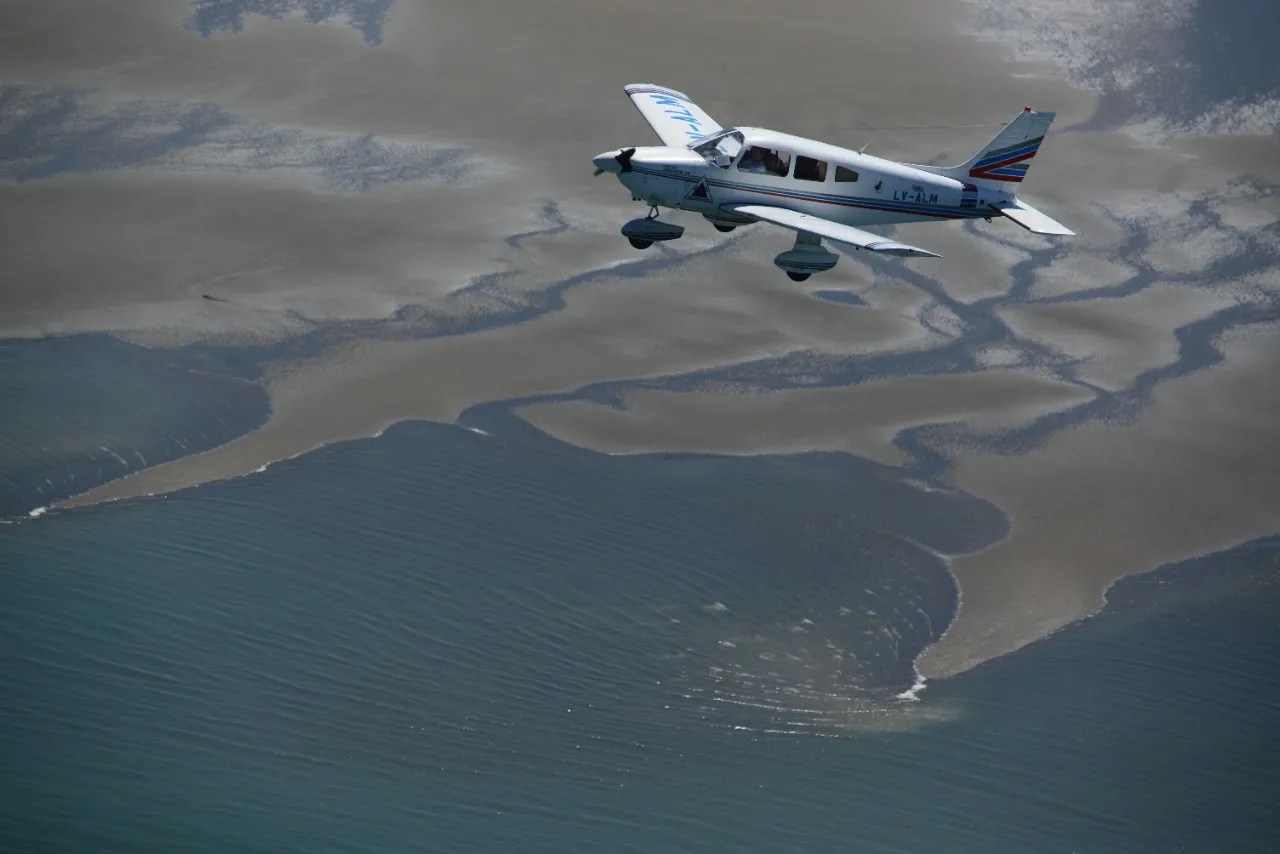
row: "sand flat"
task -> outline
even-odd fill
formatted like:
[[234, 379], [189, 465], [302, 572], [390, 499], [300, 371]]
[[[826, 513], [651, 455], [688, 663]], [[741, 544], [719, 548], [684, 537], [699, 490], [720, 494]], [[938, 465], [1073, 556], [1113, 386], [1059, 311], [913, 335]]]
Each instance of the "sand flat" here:
[[[0, 244], [9, 265], [0, 330], [5, 337], [86, 331], [135, 331], [166, 324], [185, 327], [191, 337], [251, 322], [289, 324], [289, 311], [317, 320], [386, 317], [402, 304], [443, 296], [479, 275], [509, 269], [502, 257], [504, 232], [521, 230], [536, 199], [509, 211], [489, 211], [484, 194], [439, 186], [427, 195], [395, 189], [357, 196], [322, 193], [302, 182], [235, 176], [207, 177], [106, 172], [0, 186]], [[489, 216], [494, 232], [450, 228], [448, 223], [467, 216]], [[204, 293], [216, 297], [232, 309], [210, 313]], [[133, 314], [135, 305], [168, 306], [168, 311]], [[441, 218], [443, 225], [423, 228], [423, 217]], [[472, 261], [465, 267], [456, 262], [468, 250]], [[242, 317], [234, 307], [254, 310]]]
[[841, 450], [891, 465], [903, 463], [907, 456], [891, 443], [898, 433], [910, 427], [940, 423], [961, 423], [982, 429], [1010, 428], [1026, 423], [1040, 415], [1089, 400], [1092, 396], [1086, 389], [1027, 373], [989, 371], [976, 374], [884, 378], [849, 387], [786, 390], [763, 394], [679, 393], [639, 390], [626, 394], [624, 410], [581, 401], [530, 405], [517, 410], [521, 417], [564, 441], [611, 453], [640, 453], [662, 451], [744, 454], [790, 453], [817, 450]]
[[70, 499], [65, 506], [157, 493], [252, 472], [263, 465], [337, 440], [374, 435], [392, 423], [409, 417], [452, 422], [466, 407], [489, 401], [571, 391], [595, 382], [675, 374], [813, 349], [851, 353], [889, 352], [924, 345], [933, 337], [913, 319], [873, 309], [834, 306], [795, 288], [777, 288], [776, 279], [753, 277], [742, 261], [709, 258], [691, 265], [686, 275], [659, 282], [606, 278], [567, 296], [565, 309], [524, 323], [461, 336], [409, 341], [355, 341], [332, 349], [317, 358], [280, 367], [268, 385], [274, 414], [263, 428], [210, 452], [145, 470]]
[[1280, 443], [1275, 442], [1280, 415], [1280, 391], [1273, 379], [1280, 352], [1276, 324], [1235, 331], [1223, 343], [1225, 362], [1158, 387], [1152, 404], [1133, 425], [1093, 424], [1057, 435], [1032, 453], [1016, 456], [971, 454], [959, 458], [952, 481], [960, 488], [993, 501], [1010, 513], [1014, 527], [1009, 537], [985, 552], [955, 559], [952, 565], [962, 590], [960, 614], [941, 641], [921, 656], [920, 669], [928, 677], [952, 674], [1025, 645], [1099, 608], [1104, 591], [1116, 578], [1276, 532], [1280, 517]]
[[1187, 324], [1212, 315], [1237, 303], [1230, 283], [1224, 283], [1215, 290], [1175, 285], [1153, 285], [1125, 298], [1085, 300], [1050, 304], [1020, 303], [1000, 308], [997, 313], [1017, 336], [1051, 348], [1081, 362], [1076, 369], [1076, 377], [1111, 392], [1121, 390], [1132, 384], [1142, 373], [1173, 362], [1179, 353], [1176, 331]]

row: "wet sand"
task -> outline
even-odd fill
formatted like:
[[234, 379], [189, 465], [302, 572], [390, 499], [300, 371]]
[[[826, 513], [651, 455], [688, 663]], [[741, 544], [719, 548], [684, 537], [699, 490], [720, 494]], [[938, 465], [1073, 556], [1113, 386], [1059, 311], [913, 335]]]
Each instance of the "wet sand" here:
[[[1237, 302], [1265, 305], [1277, 288], [1274, 267], [1253, 263], [1273, 245], [1278, 196], [1254, 191], [1251, 181], [1280, 182], [1275, 139], [1178, 139], [1153, 148], [1122, 131], [1066, 131], [1091, 119], [1098, 96], [1071, 86], [1047, 59], [1018, 60], [1005, 45], [964, 35], [982, 29], [955, 3], [927, 0], [857, 10], [834, 0], [801, 4], [658, 2], [639, 16], [633, 6], [553, 2], [396, 3], [378, 45], [347, 24], [246, 16], [243, 31], [202, 37], [182, 25], [192, 7], [178, 0], [127, 4], [13, 3], [0, 13], [0, 72], [7, 84], [59, 93], [83, 88], [78, 108], [40, 139], [60, 157], [22, 160], [30, 174], [0, 180], [0, 243], [13, 275], [0, 300], [0, 335], [11, 337], [107, 330], [147, 343], [278, 340], [339, 321], [365, 330], [309, 359], [278, 366], [266, 382], [274, 412], [264, 428], [212, 451], [141, 472], [70, 500], [66, 506], [166, 491], [239, 474], [339, 439], [371, 435], [405, 417], [451, 421], [471, 404], [571, 392], [596, 383], [685, 374], [808, 352], [821, 360], [946, 351], [952, 376], [887, 376], [847, 388], [745, 394], [630, 392], [623, 412], [580, 401], [526, 407], [529, 419], [584, 446], [625, 451], [684, 449], [739, 453], [836, 447], [894, 463], [905, 458], [888, 440], [906, 426], [957, 421], [992, 432], [1020, 429], [1049, 411], [1069, 412], [1092, 393], [1127, 395], [1126, 385], [1181, 358], [1178, 332]], [[1013, 456], [954, 446], [954, 484], [996, 502], [1014, 521], [1009, 541], [955, 563], [963, 594], [959, 619], [921, 664], [928, 675], [951, 673], [1020, 646], [1092, 610], [1111, 578], [1275, 530], [1276, 410], [1267, 394], [1277, 355], [1250, 335], [1232, 337], [1225, 364], [1162, 379], [1128, 425], [1076, 423]], [[1060, 113], [1028, 183], [1027, 198], [1080, 232], [1055, 244], [1005, 223], [902, 227], [897, 234], [948, 257], [873, 265], [851, 258], [807, 290], [783, 279], [768, 261], [791, 237], [760, 227], [722, 237], [686, 214], [689, 236], [642, 268], [615, 230], [640, 211], [608, 177], [590, 178], [590, 158], [600, 150], [653, 139], [620, 88], [638, 79], [684, 88], [722, 122], [772, 126], [915, 162], [959, 162], [995, 128], [874, 129], [1002, 122], [1025, 103]], [[457, 337], [407, 341], [390, 315], [405, 308], [475, 325]], [[166, 147], [160, 154], [113, 160], [92, 150], [107, 126]], [[811, 296], [815, 289], [846, 290], [866, 305], [841, 306]], [[215, 109], [213, 130], [184, 118], [191, 103]], [[496, 275], [500, 288], [465, 290]], [[1024, 297], [1080, 301], [1026, 304]]]
[[540, 404], [519, 408], [518, 415], [561, 440], [612, 453], [640, 453], [657, 450], [708, 453], [767, 454], [800, 452], [819, 449], [844, 451], [893, 466], [907, 462], [910, 456], [892, 443], [903, 430], [927, 424], [962, 423], [981, 429], [1006, 429], [1028, 423], [1041, 415], [1090, 400], [1091, 393], [1083, 388], [1026, 373], [990, 371], [976, 374], [904, 377], [870, 381], [851, 387], [780, 391], [766, 394], [632, 392], [624, 395], [623, 410], [587, 402]]
[[565, 308], [530, 322], [462, 336], [424, 340], [353, 342], [309, 361], [279, 366], [267, 383], [274, 415], [263, 428], [210, 452], [139, 472], [71, 499], [65, 506], [158, 492], [248, 473], [268, 463], [341, 439], [373, 435], [396, 421], [411, 418], [451, 421], [470, 406], [488, 401], [573, 391], [590, 383], [674, 374], [774, 356], [815, 347], [829, 353], [871, 353], [923, 345], [936, 338], [908, 317], [873, 309], [836, 307], [797, 290], [779, 289], [747, 276], [750, 261], [716, 256], [692, 263], [679, 274], [656, 281], [608, 277], [567, 293]]
[[1237, 297], [1228, 281], [1214, 290], [1176, 285], [1153, 285], [1125, 299], [1039, 304], [1014, 304], [997, 312], [1019, 338], [1038, 343], [1077, 361], [1075, 376], [1086, 383], [1111, 391], [1120, 391], [1132, 385], [1143, 373], [1175, 361], [1178, 354], [1177, 330], [1198, 319], [1205, 318], [1234, 305]]
[[1027, 644], [1100, 607], [1105, 589], [1121, 575], [1150, 570], [1190, 555], [1207, 554], [1275, 531], [1280, 517], [1280, 453], [1276, 449], [1276, 426], [1280, 421], [1280, 392], [1273, 377], [1280, 360], [1280, 327], [1272, 323], [1233, 334], [1224, 342], [1224, 363], [1157, 387], [1152, 404], [1133, 425], [1091, 425], [1057, 435], [1032, 454], [1020, 456], [960, 456], [952, 479], [957, 487], [992, 501], [1012, 514], [1012, 534], [988, 551], [952, 561], [961, 589], [960, 615], [940, 642], [923, 654], [918, 667], [926, 677], [951, 675]]
[[[566, 0], [529, 6], [504, 3], [394, 5], [381, 45], [369, 45], [347, 25], [247, 15], [242, 32], [202, 37], [181, 25], [191, 10], [185, 2], [157, 0], [121, 7], [60, 3], [14, 4], [0, 14], [0, 75], [14, 85], [79, 92], [95, 122], [62, 119], [48, 145], [77, 155], [105, 125], [124, 124], [123, 138], [152, 134], [162, 146], [183, 105], [200, 104], [225, 112], [233, 127], [197, 133], [175, 154], [93, 175], [69, 170], [47, 179], [0, 183], [0, 209], [7, 211], [0, 248], [16, 260], [17, 291], [4, 296], [0, 335], [171, 327], [195, 337], [220, 327], [297, 331], [285, 308], [315, 319], [387, 316], [389, 306], [426, 301], [486, 273], [537, 265], [539, 282], [591, 267], [592, 257], [531, 258], [511, 252], [503, 237], [544, 226], [539, 213], [552, 200], [598, 254], [629, 252], [616, 235], [618, 225], [638, 211], [615, 181], [591, 178], [590, 158], [603, 149], [653, 138], [620, 89], [628, 81], [655, 78], [690, 88], [707, 109], [727, 122], [771, 124], [925, 161], [956, 141], [965, 152], [991, 131], [919, 132], [905, 144], [901, 133], [859, 131], [863, 126], [972, 122], [963, 88], [915, 83], [937, 77], [930, 69], [961, 63], [996, 88], [982, 100], [982, 121], [1003, 121], [1029, 94], [1050, 97], [1051, 83], [1007, 80], [1007, 68], [990, 58], [965, 55], [965, 44], [950, 34], [942, 0], [843, 15], [839, 2], [812, 2], [805, 11], [826, 25], [802, 28], [809, 48], [801, 53], [752, 52], [752, 84], [695, 86], [708, 70], [768, 35], [798, 29], [798, 13], [761, 3], [750, 15], [739, 5], [660, 4], [647, 14]], [[439, 147], [460, 148], [468, 179], [457, 185], [426, 180], [359, 193], [331, 185], [333, 168], [350, 168], [346, 182], [376, 179], [378, 171]], [[935, 61], [895, 87], [849, 88], [849, 73], [831, 76], [831, 58], [856, 56], [871, 69], [909, 45]], [[366, 136], [391, 150], [362, 171], [325, 160], [325, 146]], [[217, 296], [248, 296], [258, 318], [208, 317], [196, 301], [211, 282]], [[218, 160], [293, 164], [289, 167], [219, 172]], [[523, 38], [497, 44], [487, 30], [494, 19]], [[628, 39], [572, 37], [626, 26]], [[1077, 94], [1069, 104], [1057, 104], [1086, 116], [1090, 99]], [[776, 233], [767, 251], [781, 251], [789, 239]], [[757, 274], [783, 289], [767, 266]], [[664, 45], [657, 65], [651, 45]]]

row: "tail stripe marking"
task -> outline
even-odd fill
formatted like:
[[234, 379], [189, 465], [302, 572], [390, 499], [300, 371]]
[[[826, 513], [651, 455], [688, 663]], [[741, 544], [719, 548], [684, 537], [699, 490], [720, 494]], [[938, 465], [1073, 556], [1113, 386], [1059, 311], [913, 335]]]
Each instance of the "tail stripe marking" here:
[[982, 157], [974, 164], [974, 168], [981, 168], [1003, 160], [1016, 160], [1027, 154], [1034, 154], [1038, 149], [1045, 138], [1041, 136], [1036, 138], [1017, 143], [1000, 149], [996, 149], [985, 152]]
[[968, 174], [972, 177], [1013, 182], [1021, 182], [1029, 168], [1028, 160], [1034, 158], [1043, 140], [1043, 136], [988, 152], [972, 166]]

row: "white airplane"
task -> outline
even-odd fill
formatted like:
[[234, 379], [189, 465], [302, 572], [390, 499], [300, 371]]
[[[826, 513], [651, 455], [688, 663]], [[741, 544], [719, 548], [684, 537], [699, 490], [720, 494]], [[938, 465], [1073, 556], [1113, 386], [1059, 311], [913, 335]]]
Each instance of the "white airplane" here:
[[649, 216], [628, 222], [621, 231], [638, 250], [683, 235], [683, 227], [657, 220], [660, 206], [700, 213], [722, 232], [762, 220], [796, 231], [794, 247], [773, 260], [795, 282], [835, 267], [838, 257], [821, 246], [824, 238], [888, 256], [941, 257], [934, 253], [863, 230], [856, 226], [1002, 216], [1037, 234], [1070, 235], [1074, 232], [1017, 198], [1016, 192], [1056, 113], [1033, 111], [1028, 106], [964, 164], [948, 167], [903, 164], [801, 137], [753, 127], [723, 128], [683, 93], [652, 84], [629, 84], [624, 89], [664, 145], [611, 150], [593, 158], [597, 173], [614, 173], [635, 199], [650, 204]]

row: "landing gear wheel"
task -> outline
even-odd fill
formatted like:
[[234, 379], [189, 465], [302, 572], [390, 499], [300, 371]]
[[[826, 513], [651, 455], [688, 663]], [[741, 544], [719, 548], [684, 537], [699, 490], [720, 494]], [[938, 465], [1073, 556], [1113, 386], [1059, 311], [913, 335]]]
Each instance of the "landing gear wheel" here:
[[632, 246], [637, 249], [644, 249], [648, 248], [652, 245], [653, 241], [633, 238], [629, 238], [629, 241]]
[[737, 226], [731, 225], [717, 224], [713, 224], [716, 230], [720, 232], [725, 233], [732, 232]]
[[798, 282], [803, 282], [810, 278], [811, 274], [805, 273], [787, 272], [787, 276], [793, 281]]

